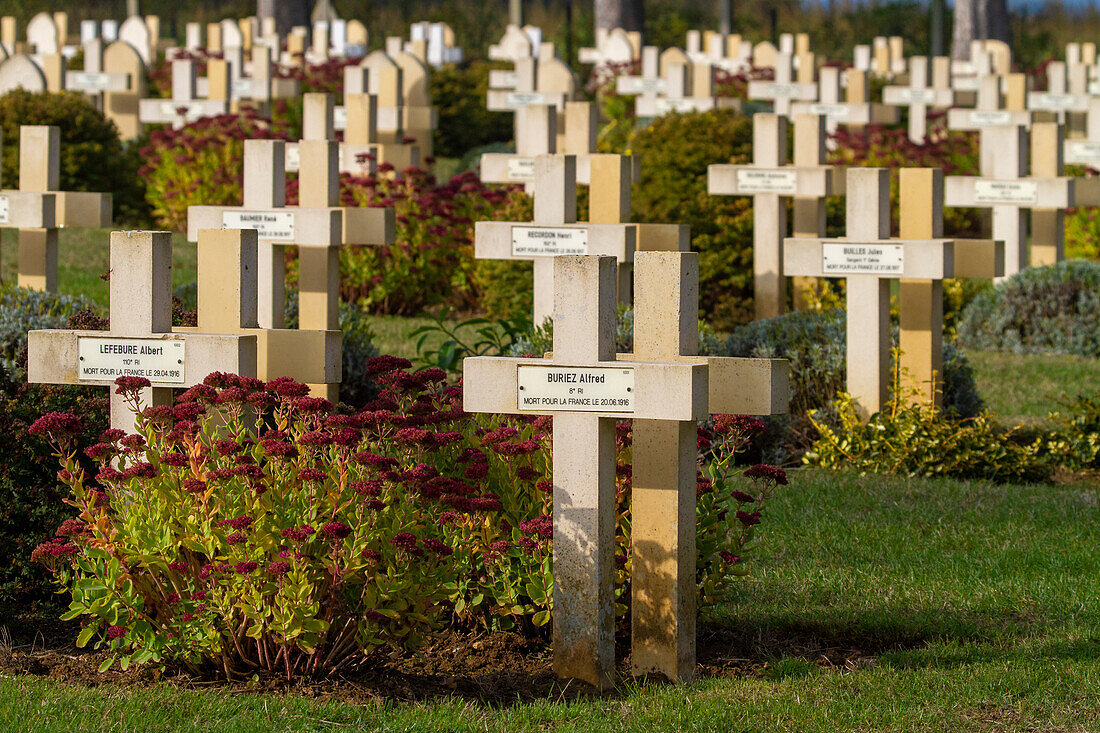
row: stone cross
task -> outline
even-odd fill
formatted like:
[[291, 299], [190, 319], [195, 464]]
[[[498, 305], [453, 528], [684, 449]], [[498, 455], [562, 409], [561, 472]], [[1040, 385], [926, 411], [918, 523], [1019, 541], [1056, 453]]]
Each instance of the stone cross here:
[[[631, 503], [632, 611], [632, 655], [634, 675], [660, 673], [672, 680], [687, 681], [693, 677], [695, 665], [696, 490], [697, 442], [695, 422], [634, 417], [633, 424], [633, 455]], [[784, 360], [698, 357], [698, 254], [690, 252], [638, 252], [635, 262], [634, 353], [618, 356], [625, 361], [705, 365], [708, 380], [706, 413], [714, 414], [785, 414], [788, 406], [788, 363]]]
[[863, 417], [879, 412], [887, 401], [891, 381], [890, 280], [902, 281], [902, 369], [907, 370], [925, 399], [933, 399], [931, 373], [938, 370], [942, 352], [942, 279], [953, 277], [989, 277], [1003, 272], [1003, 244], [986, 241], [964, 242], [942, 238], [942, 172], [923, 169], [901, 169], [902, 239], [890, 239], [890, 170], [878, 168], [848, 168], [846, 237], [835, 239], [791, 238], [784, 240], [786, 275], [846, 278], [847, 390], [854, 398]]
[[[1093, 179], [1080, 179], [1036, 174], [1060, 170], [1061, 152], [1061, 131], [1055, 123], [1035, 123], [1034, 128], [1041, 124], [1054, 126], [1039, 133], [1035, 140], [1039, 146], [1031, 160], [1056, 162], [1052, 167], [1044, 163], [1027, 178], [1028, 149], [1028, 131], [1021, 127], [993, 127], [983, 130], [981, 138], [983, 170], [983, 176], [950, 176], [945, 179], [945, 206], [992, 208], [992, 237], [1005, 243], [1005, 277], [1019, 272], [1028, 265], [1026, 216], [1029, 209], [1063, 209], [1095, 199]], [[1057, 253], [1061, 238], [1050, 228], [1061, 229], [1049, 223], [1044, 232], [1055, 239], [1045, 243]]]
[[122, 92], [128, 90], [131, 82], [129, 74], [105, 71], [103, 67], [104, 48], [101, 39], [95, 38], [83, 44], [84, 58], [84, 66], [81, 71], [66, 71], [66, 88], [92, 94], [108, 91]]
[[[708, 167], [708, 193], [712, 195], [753, 195], [753, 255], [755, 315], [757, 319], [770, 318], [786, 311], [786, 281], [784, 276], [782, 243], [787, 231], [787, 199], [793, 197], [817, 199], [842, 193], [843, 185], [838, 169], [818, 166], [787, 166], [787, 119], [780, 114], [755, 114], [753, 118], [753, 163], [748, 165], [713, 164]], [[806, 123], [802, 134], [812, 136], [818, 131]], [[808, 139], [805, 146], [808, 151], [814, 147], [814, 141]]]
[[53, 126], [21, 126], [19, 146], [19, 191], [0, 191], [0, 228], [18, 228], [19, 253], [18, 284], [22, 287], [52, 292], [57, 290], [58, 227], [105, 227], [110, 225], [112, 214], [112, 195], [108, 193], [70, 192], [60, 191], [60, 128]]
[[176, 129], [203, 117], [227, 114], [229, 107], [228, 99], [197, 99], [196, 64], [193, 59], [177, 59], [172, 62], [172, 96], [169, 100], [159, 99], [140, 99], [140, 120], [144, 123], [160, 124], [169, 123]]
[[[355, 160], [362, 153], [373, 155], [376, 163], [388, 163], [398, 171], [420, 166], [428, 151], [419, 139], [413, 143], [406, 143], [403, 130], [409, 107], [404, 104], [403, 81], [404, 73], [400, 68], [386, 69], [391, 73], [383, 75], [376, 84], [369, 84], [370, 69], [360, 66], [345, 67], [344, 106], [334, 108], [333, 129], [344, 131], [341, 170], [351, 172], [361, 172], [362, 168]], [[415, 133], [423, 140], [430, 136], [430, 130]], [[425, 123], [422, 119], [421, 124], [434, 124], [434, 118]]]
[[791, 103], [798, 101], [813, 101], [817, 95], [817, 87], [814, 81], [814, 72], [812, 55], [800, 67], [797, 78], [793, 78], [793, 57], [788, 54], [780, 54], [777, 58], [774, 81], [749, 81], [748, 98], [752, 100], [772, 100], [774, 113], [787, 117], [791, 114]]
[[[217, 371], [256, 376], [256, 336], [247, 335], [180, 334], [172, 329], [171, 234], [167, 232], [115, 231], [111, 235], [110, 331], [45, 330], [28, 333], [28, 381], [32, 383], [74, 384], [112, 387], [118, 376], [142, 376], [152, 381], [152, 387], [141, 390], [144, 406], [172, 404], [172, 389], [189, 387], [202, 382], [207, 375]], [[111, 427], [134, 432], [135, 418], [124, 400], [111, 389], [110, 400]]]
[[341, 330], [283, 329], [261, 329], [258, 323], [258, 241], [256, 229], [206, 229], [198, 232], [198, 312], [197, 327], [175, 329], [182, 333], [238, 334], [256, 336], [256, 377], [266, 381], [282, 377], [288, 377], [307, 384], [326, 385], [326, 392], [337, 392], [341, 381]]
[[[534, 221], [524, 223], [483, 221], [475, 224], [474, 257], [480, 259], [527, 260], [534, 262], [534, 323], [540, 325], [553, 314], [554, 292], [554, 259], [564, 255], [610, 255], [622, 264], [632, 262], [636, 244], [637, 227], [627, 224], [578, 223], [576, 209], [576, 157], [571, 155], [540, 155], [535, 158], [534, 203]], [[620, 299], [628, 303], [628, 293], [620, 292]], [[621, 184], [630, 186], [628, 179]]]
[[[978, 83], [975, 109], [952, 108], [947, 111], [947, 128], [954, 130], [981, 130], [988, 127], [1001, 126], [1018, 126], [1031, 127], [1032, 113], [1026, 109], [1026, 75], [1021, 73], [1002, 76], [989, 75], [980, 77]], [[1002, 85], [1006, 89], [1002, 93]]]
[[1065, 62], [1053, 61], [1047, 65], [1047, 92], [1032, 91], [1027, 93], [1027, 109], [1048, 115], [1046, 119], [1065, 123], [1070, 113], [1087, 113], [1091, 96], [1088, 90], [1087, 68], [1079, 65], [1073, 67], [1073, 75], [1067, 78], [1067, 68]]
[[827, 134], [833, 135], [841, 124], [853, 127], [859, 127], [871, 124], [896, 124], [900, 118], [900, 111], [895, 107], [869, 102], [866, 97], [868, 72], [854, 69], [844, 70], [843, 77], [847, 84], [842, 84], [841, 70], [837, 67], [824, 67], [819, 70], [817, 102], [796, 101], [791, 104], [791, 114], [793, 118], [803, 114], [821, 115], [825, 117]]
[[[690, 426], [707, 415], [707, 368], [704, 364], [616, 361], [616, 262], [614, 257], [567, 256], [554, 258], [554, 350], [552, 359], [468, 358], [464, 360], [464, 408], [467, 412], [545, 414], [553, 416], [553, 556], [554, 578], [553, 649], [555, 674], [564, 678], [576, 678], [604, 688], [612, 683], [615, 660], [614, 628], [615, 428], [616, 419], [661, 420]], [[694, 592], [694, 573], [678, 580], [679, 597], [670, 600], [678, 614], [689, 610], [683, 606]], [[694, 461], [682, 454], [680, 469], [695, 473]], [[680, 514], [684, 535], [695, 521]], [[645, 455], [644, 447], [635, 446], [636, 454]], [[667, 526], [673, 518], [662, 517]]]
[[[385, 160], [400, 169], [420, 163], [416, 146], [403, 146], [413, 150], [412, 154], [404, 158], [390, 154], [387, 159], [382, 150], [387, 147], [377, 143], [377, 111], [375, 95], [363, 94], [346, 94], [347, 102], [343, 108], [346, 125], [344, 140], [338, 147], [339, 172], [357, 175], [376, 174], [378, 162]], [[303, 140], [335, 140], [335, 110], [333, 96], [327, 93], [308, 93], [303, 96]], [[299, 172], [301, 160], [298, 142], [287, 142], [286, 147], [285, 163], [287, 172]], [[357, 67], [347, 67], [359, 73], [366, 73]]]
[[888, 86], [883, 89], [883, 103], [887, 105], [908, 107], [909, 114], [908, 127], [910, 141], [920, 144], [924, 142], [927, 134], [927, 114], [930, 107], [946, 108], [954, 104], [954, 91], [949, 87], [934, 87], [929, 85], [931, 71], [928, 57], [917, 56], [909, 58], [909, 84], [905, 86]]
[[262, 328], [283, 328], [285, 293], [285, 246], [299, 246], [299, 328], [310, 330], [333, 330], [339, 328], [339, 247], [344, 244], [388, 244], [394, 241], [394, 213], [392, 209], [368, 207], [340, 207], [337, 162], [337, 142], [327, 140], [303, 140], [298, 144], [304, 164], [299, 173], [299, 206], [288, 207], [285, 203], [285, 142], [273, 140], [247, 140], [244, 147], [245, 159], [244, 202], [242, 206], [193, 206], [188, 208], [188, 241], [196, 241], [200, 230], [218, 228], [257, 229], [259, 242], [259, 323]]
[[[490, 111], [514, 111], [522, 107], [532, 105], [550, 105], [560, 110], [564, 108], [567, 97], [565, 93], [544, 91], [539, 88], [539, 65], [536, 59], [529, 57], [515, 60], [514, 83], [511, 89], [505, 88], [492, 88], [488, 90], [486, 105]], [[498, 76], [498, 85], [513, 81], [511, 77]]]
[[1089, 107], [1086, 117], [1085, 133], [1082, 139], [1065, 139], [1064, 144], [1064, 163], [1072, 165], [1084, 165], [1095, 169], [1100, 167], [1100, 98], [1092, 98], [1089, 103]]

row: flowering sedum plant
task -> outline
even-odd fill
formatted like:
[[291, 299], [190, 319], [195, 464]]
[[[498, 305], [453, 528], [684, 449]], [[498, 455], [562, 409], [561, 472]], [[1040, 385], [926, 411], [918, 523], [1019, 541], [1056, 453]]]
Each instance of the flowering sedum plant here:
[[[551, 423], [549, 417], [469, 415], [461, 410], [461, 387], [447, 385], [441, 369], [410, 372], [407, 360], [378, 356], [365, 366], [382, 388], [379, 397], [356, 414], [339, 414], [324, 400], [309, 397], [305, 386], [286, 379], [263, 381], [216, 373], [182, 395], [175, 406], [141, 406], [138, 397], [147, 380], [121, 377], [116, 386], [137, 412], [137, 432], [131, 436], [112, 429], [85, 452], [98, 466], [85, 472], [72, 442], [81, 422], [71, 414], [47, 413], [31, 429], [50, 440], [63, 466], [59, 476], [79, 514], [34, 551], [35, 558], [50, 567], [72, 599], [66, 618], [85, 620], [78, 641], [111, 651], [104, 664], [174, 660], [195, 668], [216, 666], [228, 679], [259, 671], [292, 677], [345, 671], [366, 664], [383, 645], [410, 645], [440, 623], [463, 628], [512, 628], [541, 635], [553, 613]], [[699, 545], [698, 585], [702, 603], [717, 601], [731, 582], [745, 573], [743, 561], [770, 488], [787, 481], [779, 469], [757, 467], [740, 477], [732, 461], [760, 422], [726, 415], [699, 436], [707, 464], [698, 479]], [[625, 622], [629, 602], [630, 424], [619, 426], [617, 553], [619, 612]]]

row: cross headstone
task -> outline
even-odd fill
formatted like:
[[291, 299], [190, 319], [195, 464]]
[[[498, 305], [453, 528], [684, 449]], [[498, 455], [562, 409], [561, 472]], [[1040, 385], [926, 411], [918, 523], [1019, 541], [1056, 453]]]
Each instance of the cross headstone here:
[[841, 277], [846, 278], [847, 390], [854, 398], [863, 417], [880, 411], [887, 400], [890, 384], [890, 280], [901, 280], [902, 324], [901, 365], [925, 399], [935, 399], [931, 374], [938, 370], [942, 354], [942, 279], [954, 277], [992, 277], [1003, 272], [1003, 243], [984, 240], [942, 239], [943, 171], [928, 169], [901, 169], [901, 239], [890, 238], [890, 171], [882, 168], [851, 168], [847, 170], [846, 237], [836, 239], [790, 238], [784, 240], [786, 274], [819, 277]]
[[825, 118], [827, 131], [831, 136], [841, 124], [853, 127], [859, 127], [871, 124], [896, 124], [900, 118], [900, 111], [895, 107], [869, 102], [866, 97], [866, 90], [868, 85], [867, 72], [851, 68], [843, 72], [837, 67], [824, 67], [819, 70], [819, 89], [816, 102], [794, 102], [791, 106], [791, 114], [796, 117], [801, 114], [821, 115]]
[[[387, 163], [393, 166], [396, 172], [421, 165], [424, 152], [419, 142], [408, 143], [405, 137], [405, 124], [410, 118], [405, 100], [402, 68], [396, 64], [385, 63], [380, 66], [349, 66], [344, 69], [344, 106], [334, 108], [333, 128], [344, 132], [345, 149], [348, 153], [341, 164], [341, 170], [354, 171], [363, 169], [353, 158], [364, 152], [374, 156], [376, 162], [369, 164]], [[435, 124], [435, 118], [429, 114], [426, 124]], [[425, 123], [424, 117], [419, 117], [417, 123]], [[428, 137], [428, 133], [420, 131], [421, 137]], [[428, 108], [432, 114], [435, 108]]]
[[140, 120], [144, 123], [170, 123], [176, 129], [203, 117], [223, 115], [229, 111], [229, 102], [227, 98], [217, 99], [201, 99], [197, 98], [196, 75], [196, 62], [192, 59], [177, 59], [172, 62], [172, 97], [168, 99], [140, 99]]
[[0, 191], [0, 228], [17, 228], [19, 241], [18, 284], [22, 287], [51, 292], [57, 290], [57, 265], [58, 227], [107, 227], [111, 222], [112, 194], [60, 191], [60, 128], [52, 126], [21, 126], [19, 145], [19, 191]]
[[804, 70], [798, 79], [793, 79], [793, 58], [788, 54], [779, 54], [776, 61], [774, 81], [749, 81], [748, 98], [752, 100], [768, 100], [772, 102], [775, 114], [790, 116], [792, 103], [796, 101], [813, 101], [817, 94], [817, 88], [813, 80], [812, 65], [808, 67], [808, 74]]
[[342, 335], [340, 330], [284, 329], [264, 329], [259, 327], [257, 311], [258, 295], [258, 246], [257, 231], [252, 229], [209, 229], [198, 232], [198, 288], [197, 327], [176, 329], [182, 333], [234, 334], [255, 336], [257, 345], [256, 377], [267, 381], [285, 376], [307, 384], [332, 385], [337, 391], [341, 380], [341, 349]]
[[[554, 350], [552, 359], [468, 358], [464, 360], [464, 408], [467, 412], [545, 414], [553, 415], [553, 450], [554, 593], [553, 636], [554, 672], [562, 678], [576, 678], [601, 687], [611, 685], [614, 669], [615, 420], [631, 418], [679, 422], [692, 426], [707, 413], [707, 377], [705, 364], [616, 361], [615, 335], [616, 262], [614, 257], [567, 256], [554, 258]], [[688, 593], [694, 594], [694, 573], [672, 601], [675, 612], [690, 611]], [[694, 479], [695, 467], [685, 454], [679, 458], [689, 464]]]
[[[787, 231], [787, 199], [791, 197], [818, 199], [844, 192], [839, 169], [814, 165], [809, 167], [787, 166], [787, 119], [779, 114], [756, 114], [753, 118], [753, 163], [748, 165], [713, 164], [708, 167], [708, 193], [712, 195], [753, 195], [753, 255], [755, 315], [757, 319], [771, 318], [786, 311], [786, 282], [784, 274], [782, 243]], [[811, 125], [804, 123], [804, 135], [812, 136], [816, 132]], [[807, 140], [806, 149], [812, 148], [815, 141]]]
[[553, 313], [554, 291], [554, 259], [563, 255], [594, 254], [614, 256], [619, 263], [632, 262], [636, 241], [636, 227], [632, 225], [578, 223], [576, 209], [576, 157], [569, 155], [541, 155], [535, 157], [534, 210], [533, 221], [524, 223], [483, 221], [475, 224], [474, 257], [480, 259], [527, 260], [534, 262], [534, 323], [540, 324]]
[[84, 61], [84, 68], [78, 71], [74, 70], [66, 72], [66, 88], [81, 91], [98, 97], [100, 92], [111, 91], [125, 91], [129, 88], [130, 80], [129, 75], [124, 73], [109, 73], [104, 70], [103, 61], [104, 51], [102, 42], [98, 37], [83, 43]]
[[883, 89], [883, 103], [887, 105], [908, 107], [908, 133], [911, 141], [922, 145], [927, 135], [927, 116], [929, 108], [948, 108], [954, 103], [954, 92], [950, 87], [940, 88], [929, 86], [931, 70], [928, 57], [917, 56], [909, 58], [909, 84], [905, 86], [888, 86]]
[[[1026, 109], [1026, 76], [1022, 74], [1010, 74], [1002, 77], [991, 75], [983, 76], [978, 79], [976, 105], [974, 109], [953, 108], [948, 110], [947, 117], [948, 128], [954, 130], [981, 130], [988, 127], [1001, 126], [1018, 126], [1031, 127], [1032, 113]], [[1006, 89], [1002, 93], [1002, 85]]]
[[1027, 109], [1047, 114], [1051, 120], [1065, 123], [1068, 113], [1087, 113], [1091, 96], [1088, 91], [1086, 68], [1080, 66], [1074, 67], [1075, 73], [1073, 79], [1067, 78], [1067, 69], [1064, 62], [1054, 61], [1047, 64], [1047, 92], [1031, 91], [1027, 93]]
[[[209, 374], [218, 371], [254, 376], [256, 372], [256, 336], [248, 335], [175, 334], [172, 327], [171, 232], [116, 231], [111, 234], [110, 325], [109, 331], [48, 330], [31, 331], [28, 336], [28, 381], [32, 383], [75, 384], [90, 386], [112, 386], [118, 376], [142, 376], [152, 381], [152, 386], [141, 391], [145, 406], [171, 404], [173, 389], [197, 385]], [[134, 433], [134, 416], [125, 401], [111, 389], [110, 410], [111, 426]]]

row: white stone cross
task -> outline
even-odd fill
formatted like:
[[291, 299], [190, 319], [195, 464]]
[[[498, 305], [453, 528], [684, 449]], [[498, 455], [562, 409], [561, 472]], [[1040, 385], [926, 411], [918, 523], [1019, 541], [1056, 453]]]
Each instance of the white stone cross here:
[[229, 111], [229, 99], [201, 99], [197, 98], [196, 65], [194, 59], [177, 59], [172, 62], [172, 99], [140, 99], [140, 122], [156, 124], [169, 123], [178, 128], [204, 117], [222, 115]]
[[749, 81], [748, 98], [752, 100], [771, 100], [775, 114], [790, 116], [792, 103], [799, 101], [814, 101], [817, 96], [817, 87], [813, 80], [814, 74], [812, 56], [808, 62], [800, 64], [797, 80], [793, 78], [793, 56], [781, 53], [777, 58], [774, 81]]
[[[554, 585], [553, 644], [555, 674], [564, 678], [576, 678], [604, 688], [612, 683], [615, 660], [614, 628], [615, 452], [615, 421], [621, 419], [673, 421], [690, 425], [707, 415], [708, 380], [706, 364], [616, 361], [616, 263], [613, 257], [566, 256], [554, 258], [554, 350], [552, 359], [468, 358], [464, 360], [464, 410], [477, 413], [544, 414], [553, 415], [553, 551]], [[694, 479], [695, 465], [684, 457], [685, 462]], [[688, 598], [674, 599], [679, 612]], [[694, 594], [694, 580], [692, 575], [688, 586]]]
[[900, 365], [924, 399], [937, 400], [939, 392], [931, 374], [941, 372], [943, 319], [942, 304], [942, 279], [954, 277], [991, 277], [1003, 272], [1003, 243], [983, 240], [942, 239], [943, 171], [931, 169], [901, 169], [901, 239], [890, 238], [890, 171], [882, 168], [848, 168], [846, 237], [834, 239], [789, 238], [784, 241], [786, 275], [846, 278], [847, 391], [856, 399], [858, 409], [865, 417], [881, 410], [887, 400], [891, 381], [890, 358], [890, 280], [901, 280], [902, 356]]
[[103, 42], [98, 38], [93, 38], [83, 44], [84, 60], [84, 68], [79, 71], [66, 71], [66, 88], [93, 94], [106, 91], [122, 92], [129, 89], [131, 82], [129, 74], [114, 72], [105, 72], [103, 66]]
[[108, 227], [112, 217], [112, 197], [111, 193], [69, 192], [60, 191], [60, 128], [53, 126], [21, 126], [19, 146], [19, 191], [0, 190], [0, 228], [17, 228], [19, 241], [18, 286], [51, 292], [57, 289], [58, 227]]
[[[791, 104], [791, 117], [803, 114], [821, 115], [825, 118], [827, 131], [831, 136], [841, 124], [854, 127], [872, 124], [896, 124], [900, 118], [900, 111], [895, 107], [870, 102], [865, 98], [868, 72], [849, 69], [844, 72], [843, 77], [847, 83], [843, 86], [841, 70], [837, 67], [824, 67], [819, 70], [817, 102], [796, 101]], [[842, 95], [842, 85], [847, 91], [847, 96]]]
[[[110, 331], [49, 330], [31, 331], [28, 337], [28, 381], [32, 383], [74, 384], [111, 387], [119, 376], [147, 377], [153, 385], [141, 391], [144, 406], [172, 404], [172, 390], [200, 384], [207, 375], [217, 371], [256, 376], [256, 336], [250, 335], [175, 334], [172, 327], [171, 236], [170, 232], [116, 231], [111, 233]], [[112, 387], [110, 397], [111, 426], [134, 433], [135, 415]]]
[[1027, 95], [1027, 106], [1028, 110], [1054, 113], [1058, 122], [1066, 122], [1067, 112], [1087, 113], [1091, 96], [1088, 91], [1087, 67], [1073, 66], [1073, 76], [1067, 79], [1067, 68], [1065, 62], [1053, 61], [1047, 65], [1048, 88], [1046, 92], [1031, 91]]
[[1064, 152], [1064, 163], [1072, 165], [1085, 165], [1095, 169], [1100, 167], [1100, 98], [1092, 98], [1089, 103], [1089, 107], [1086, 116], [1085, 135], [1083, 139], [1065, 139], [1063, 148]]
[[[536, 59], [529, 57], [515, 60], [514, 85], [510, 88], [490, 88], [487, 94], [486, 107], [491, 111], [514, 111], [525, 106], [536, 105], [550, 105], [562, 111], [568, 96], [560, 92], [552, 92], [540, 90], [538, 77], [539, 65]], [[513, 80], [509, 77], [501, 80], [497, 83], [506, 83]]]
[[[342, 109], [347, 123], [343, 141], [338, 145], [338, 163], [340, 172], [358, 175], [376, 174], [378, 163], [387, 160], [399, 170], [419, 163], [418, 147], [414, 146], [401, 146], [413, 151], [407, 158], [396, 159], [392, 154], [387, 158], [382, 151], [394, 146], [383, 146], [377, 142], [377, 115], [376, 96], [368, 94], [346, 94], [347, 102]], [[335, 126], [335, 110], [333, 96], [327, 93], [308, 93], [302, 96], [303, 118], [303, 140], [332, 140], [336, 139]], [[301, 161], [298, 142], [287, 142], [286, 147], [285, 163], [287, 172], [299, 172]]]
[[[634, 225], [578, 223], [576, 209], [576, 157], [571, 155], [544, 155], [535, 157], [535, 177], [533, 185], [534, 205], [534, 221], [525, 223], [484, 221], [475, 223], [474, 256], [479, 259], [529, 260], [534, 262], [534, 323], [540, 325], [553, 314], [554, 292], [554, 259], [564, 255], [613, 255], [619, 263], [632, 263], [636, 244], [637, 229]], [[619, 295], [626, 302], [627, 292]]]
[[905, 86], [888, 86], [883, 89], [883, 104], [909, 108], [908, 132], [910, 140], [919, 144], [924, 143], [927, 133], [927, 114], [929, 108], [948, 108], [954, 103], [954, 91], [949, 87], [938, 88], [929, 85], [931, 71], [928, 57], [917, 56], [909, 58], [909, 84]]
[[1003, 126], [1016, 126], [1031, 127], [1032, 113], [1026, 109], [1026, 74], [1010, 74], [1005, 76], [986, 75], [979, 78], [977, 89], [976, 105], [974, 109], [953, 108], [948, 110], [947, 117], [948, 128], [954, 130], [981, 130], [988, 127]]
[[[712, 195], [753, 195], [753, 255], [755, 315], [757, 319], [770, 318], [786, 311], [786, 281], [784, 276], [782, 243], [787, 231], [787, 198], [821, 198], [843, 193], [843, 179], [838, 169], [816, 165], [808, 167], [787, 166], [787, 119], [782, 114], [760, 114], [753, 115], [753, 163], [748, 165], [713, 164], [708, 167], [708, 193]], [[812, 126], [807, 126], [807, 134], [813, 131]]]

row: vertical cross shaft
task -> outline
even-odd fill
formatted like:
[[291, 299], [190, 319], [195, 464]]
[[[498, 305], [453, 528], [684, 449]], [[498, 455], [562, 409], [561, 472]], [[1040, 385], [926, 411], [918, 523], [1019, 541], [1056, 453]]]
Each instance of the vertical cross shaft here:
[[[244, 146], [244, 189], [243, 206], [247, 209], [271, 210], [285, 207], [285, 142], [276, 140], [247, 140]], [[258, 307], [258, 321], [261, 328], [283, 328], [285, 323], [285, 245], [264, 240], [259, 245], [258, 266], [257, 271], [260, 297]]]
[[[782, 273], [782, 241], [787, 229], [787, 211], [785, 198], [773, 193], [753, 194], [753, 253], [755, 314], [757, 319], [771, 318], [786, 311], [786, 280]], [[753, 165], [764, 167], [780, 167], [786, 165], [787, 133], [787, 118], [780, 114], [756, 114], [753, 118]]]

